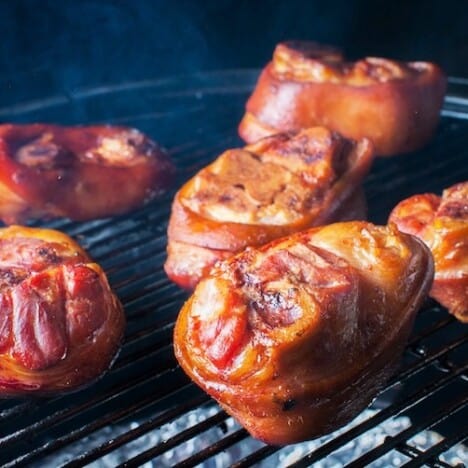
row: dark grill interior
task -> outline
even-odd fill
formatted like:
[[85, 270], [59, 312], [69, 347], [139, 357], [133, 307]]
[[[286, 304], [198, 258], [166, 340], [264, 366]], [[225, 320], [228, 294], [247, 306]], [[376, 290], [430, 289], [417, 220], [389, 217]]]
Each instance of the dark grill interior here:
[[[21, 122], [44, 121], [66, 124], [100, 122], [111, 122], [138, 127], [169, 149], [179, 169], [178, 180], [172, 192], [131, 215], [85, 223], [74, 223], [62, 220], [46, 223], [75, 237], [105, 269], [126, 310], [128, 322], [125, 344], [111, 372], [95, 384], [77, 393], [48, 399], [8, 400], [0, 403], [0, 463], [5, 466], [32, 464], [36, 466], [80, 466], [95, 462], [97, 466], [139, 466], [151, 460], [155, 466], [193, 466], [204, 462], [208, 466], [307, 466], [319, 462], [318, 466], [335, 466], [339, 463], [349, 466], [420, 466], [447, 467], [466, 460], [466, 447], [462, 445], [468, 436], [468, 342], [467, 329], [434, 302], [429, 300], [419, 315], [400, 369], [374, 403], [353, 424], [317, 442], [284, 448], [272, 447], [253, 440], [207, 396], [192, 384], [177, 366], [172, 351], [172, 331], [174, 319], [187, 294], [168, 281], [162, 269], [165, 256], [165, 235], [172, 196], [179, 185], [223, 150], [240, 144], [236, 131], [245, 101], [255, 81], [257, 71], [206, 73], [168, 80], [131, 83], [115, 87], [92, 88], [12, 105], [0, 110], [0, 120]], [[451, 94], [447, 99], [440, 128], [433, 142], [421, 152], [402, 157], [377, 160], [365, 185], [369, 204], [369, 220], [384, 224], [392, 207], [401, 199], [415, 193], [429, 191], [438, 192], [455, 182], [468, 179], [468, 100]], [[359, 454], [355, 450], [356, 444], [364, 447]]]

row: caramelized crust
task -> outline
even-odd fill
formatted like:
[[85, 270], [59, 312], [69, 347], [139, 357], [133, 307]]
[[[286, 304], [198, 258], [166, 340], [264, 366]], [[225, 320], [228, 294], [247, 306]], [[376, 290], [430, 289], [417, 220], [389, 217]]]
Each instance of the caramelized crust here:
[[168, 257], [165, 268], [170, 278], [184, 287], [193, 287], [217, 260], [233, 254], [250, 245], [261, 245], [273, 239], [313, 226], [336, 220], [365, 218], [365, 203], [360, 184], [370, 167], [373, 157], [372, 146], [368, 140], [353, 142], [322, 127], [316, 127], [293, 134], [279, 134], [240, 149], [228, 150], [211, 164], [203, 169], [184, 185], [175, 196], [168, 228]]
[[401, 202], [395, 207], [390, 216], [389, 221], [395, 223], [401, 231], [416, 235], [426, 243], [431, 250], [435, 260], [435, 278], [430, 294], [462, 322], [468, 323], [468, 182], [462, 182], [444, 190], [442, 197], [432, 194], [415, 195]]
[[152, 141], [135, 129], [108, 126], [64, 127], [42, 124], [19, 125], [5, 124], [0, 126], [0, 218], [7, 224], [22, 222], [35, 218], [68, 217], [75, 220], [84, 220], [120, 214], [140, 206], [152, 198], [167, 186], [175, 170], [166, 153]]
[[0, 395], [5, 396], [19, 396], [31, 393], [48, 394], [76, 389], [96, 379], [109, 368], [117, 353], [122, 339], [125, 323], [122, 306], [110, 288], [104, 273], [71, 238], [57, 231], [43, 229], [12, 226], [0, 230], [0, 301], [1, 305], [0, 328]]
[[[200, 280], [207, 275], [211, 267], [218, 261], [228, 258], [233, 255], [233, 251], [229, 250], [215, 249], [200, 246], [180, 241], [172, 240], [168, 243], [167, 250], [168, 256], [165, 266], [166, 270], [170, 276], [177, 284], [186, 289], [192, 290]], [[333, 215], [333, 219], [343, 221], [365, 219], [367, 211], [367, 206], [363, 189], [359, 187], [343, 204]]]
[[310, 229], [257, 248], [249, 248], [237, 255], [217, 264], [199, 284], [178, 315], [174, 335], [175, 354], [183, 369], [194, 381], [213, 397], [255, 437], [267, 443], [279, 445], [307, 440], [334, 430], [349, 421], [368, 405], [393, 371], [403, 350], [415, 316], [430, 287], [433, 276], [432, 256], [426, 246], [415, 237], [404, 234], [391, 227], [379, 227], [363, 222], [347, 222]]
[[442, 71], [434, 64], [425, 62], [399, 62], [381, 58], [368, 57], [356, 62], [347, 62], [337, 53], [321, 51], [316, 44], [300, 43], [280, 43], [276, 48], [272, 60], [262, 72], [255, 89], [246, 106], [246, 113], [239, 127], [239, 135], [249, 143], [271, 134], [284, 131], [294, 131], [316, 125], [324, 125], [349, 138], [358, 139], [366, 137], [373, 141], [377, 155], [386, 156], [413, 151], [425, 145], [433, 133], [438, 122], [446, 86], [446, 79]]

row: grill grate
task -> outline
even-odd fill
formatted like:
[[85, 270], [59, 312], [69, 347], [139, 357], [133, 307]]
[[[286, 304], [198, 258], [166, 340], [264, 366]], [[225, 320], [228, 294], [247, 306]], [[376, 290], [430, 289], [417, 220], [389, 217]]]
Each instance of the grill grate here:
[[[156, 466], [193, 466], [204, 463], [208, 466], [334, 466], [418, 466], [445, 467], [468, 461], [466, 449], [468, 410], [468, 336], [465, 328], [434, 302], [428, 300], [418, 317], [400, 369], [372, 405], [348, 426], [319, 440], [283, 448], [268, 446], [254, 440], [189, 380], [178, 367], [172, 352], [172, 329], [176, 315], [187, 295], [166, 279], [162, 266], [165, 256], [165, 235], [173, 192], [131, 215], [83, 223], [55, 220], [46, 225], [62, 230], [75, 237], [105, 269], [113, 286], [124, 304], [128, 320], [125, 344], [115, 366], [104, 378], [80, 392], [48, 399], [8, 400], [0, 402], [0, 464], [7, 466], [23, 465], [76, 467], [94, 463], [98, 466], [140, 466], [150, 461]], [[241, 144], [235, 133], [246, 99], [255, 81], [258, 71], [228, 71], [198, 74], [167, 80], [130, 83], [117, 86], [77, 90], [0, 109], [0, 119], [21, 122], [41, 121], [67, 123], [110, 122], [136, 126], [169, 148], [179, 170], [176, 187], [223, 150]], [[378, 160], [366, 182], [370, 221], [384, 223], [392, 207], [401, 199], [418, 192], [441, 190], [452, 183], [468, 179], [468, 101], [459, 95], [460, 87], [447, 98], [439, 131], [431, 144], [422, 151], [405, 157]]]

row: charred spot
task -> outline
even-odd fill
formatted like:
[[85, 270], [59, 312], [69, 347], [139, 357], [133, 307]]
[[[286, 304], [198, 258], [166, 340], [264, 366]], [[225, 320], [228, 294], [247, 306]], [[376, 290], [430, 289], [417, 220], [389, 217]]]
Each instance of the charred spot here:
[[287, 399], [286, 400], [274, 394], [273, 397], [273, 402], [281, 407], [282, 411], [289, 411], [293, 409], [296, 406], [297, 402], [296, 400], [291, 398]]
[[260, 155], [256, 153], [250, 152], [248, 152], [249, 157], [254, 160], [261, 163], [262, 161], [262, 159]]
[[290, 194], [292, 195], [288, 197], [286, 202], [286, 206], [290, 209], [293, 210], [297, 209], [298, 202], [299, 200], [296, 194]]
[[464, 219], [468, 219], [468, 204], [464, 202], [458, 201], [452, 201], [454, 202], [447, 203], [441, 206], [438, 213], [438, 216], [445, 216], [455, 218]]
[[221, 203], [227, 203], [233, 200], [234, 197], [232, 195], [228, 194], [222, 194], [218, 197], [218, 201]]
[[56, 264], [54, 265], [61, 263], [61, 257], [57, 254], [53, 248], [47, 247], [40, 247], [37, 252], [39, 256], [43, 258], [47, 263], [52, 264]]
[[304, 199], [303, 203], [303, 207], [304, 211], [307, 211], [311, 209], [318, 204], [319, 204], [324, 197], [324, 190], [322, 189], [318, 189], [318, 188], [315, 190]]
[[201, 190], [197, 192], [193, 198], [199, 201], [200, 202], [204, 202], [211, 199], [211, 193], [208, 191], [203, 191]]
[[0, 286], [14, 286], [18, 284], [22, 281], [27, 277], [27, 273], [23, 270], [12, 268], [7, 269], [0, 269]]
[[131, 147], [137, 148], [141, 145], [141, 141], [140, 141], [137, 139], [133, 138], [129, 138], [127, 141], [128, 145], [133, 146]]
[[282, 410], [285, 411], [289, 411], [293, 409], [296, 405], [296, 400], [292, 399], [288, 399], [288, 400], [283, 401], [282, 406]]
[[247, 286], [252, 287], [256, 282], [256, 277], [249, 272], [249, 259], [251, 248], [247, 246], [245, 253], [244, 261], [240, 261], [236, 262], [235, 267], [231, 272], [232, 278], [236, 287], [241, 288]]
[[289, 326], [297, 320], [298, 313], [296, 304], [288, 300], [284, 295], [277, 291], [262, 291], [259, 298], [250, 302], [250, 306], [267, 326], [271, 328], [282, 327]]
[[141, 135], [140, 137], [130, 137], [127, 141], [128, 145], [135, 149], [136, 152], [140, 155], [150, 156], [157, 150], [157, 146], [154, 142], [149, 139], [145, 138]]
[[328, 151], [328, 147], [324, 145], [318, 146], [315, 141], [313, 145], [308, 135], [299, 134], [293, 138], [286, 144], [278, 147], [277, 152], [281, 155], [287, 156], [291, 155], [295, 155], [307, 164], [312, 164], [318, 160], [322, 160]]
[[314, 153], [309, 153], [309, 152], [301, 154], [301, 158], [305, 163], [310, 164], [311, 164], [319, 160], [323, 159], [325, 153], [324, 149], [319, 151], [315, 151]]

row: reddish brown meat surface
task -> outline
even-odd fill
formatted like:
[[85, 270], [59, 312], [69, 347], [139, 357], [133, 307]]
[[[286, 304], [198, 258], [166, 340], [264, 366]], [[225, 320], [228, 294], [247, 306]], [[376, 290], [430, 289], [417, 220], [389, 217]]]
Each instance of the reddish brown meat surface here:
[[73, 240], [64, 234], [50, 230], [12, 226], [0, 230], [0, 396], [14, 396], [31, 393], [42, 394], [72, 390], [92, 381], [106, 371], [117, 354], [123, 334], [125, 321], [121, 304], [110, 289], [104, 273]]
[[297, 133], [275, 135], [243, 148], [227, 150], [212, 163], [200, 171], [179, 190], [174, 199], [168, 230], [168, 258], [165, 264], [165, 270], [170, 278], [183, 287], [193, 288], [217, 260], [226, 258], [249, 246], [261, 245], [273, 239], [314, 226], [340, 220], [362, 219], [366, 218], [366, 203], [361, 184], [373, 161], [373, 145], [365, 139], [355, 142], [323, 127], [313, 127]]
[[395, 223], [400, 230], [417, 236], [426, 243], [431, 250], [435, 260], [435, 278], [430, 294], [462, 322], [468, 323], [468, 182], [462, 182], [445, 189], [441, 197], [430, 193], [415, 195], [400, 202], [393, 210], [388, 221]]
[[420, 148], [428, 142], [436, 128], [446, 88], [445, 74], [434, 64], [426, 62], [399, 62], [382, 58], [369, 57], [355, 62], [348, 62], [337, 52], [310, 42], [284, 42], [276, 47], [272, 61], [263, 69], [253, 93], [246, 104], [246, 113], [239, 126], [239, 134], [247, 142], [251, 143], [265, 136], [284, 131], [295, 131], [317, 125], [323, 125], [349, 138], [358, 139], [366, 137], [373, 141], [377, 155], [386, 156], [408, 152]]
[[2, 124], [0, 128], [0, 217], [6, 224], [19, 223], [36, 218], [67, 217], [76, 220], [85, 220], [125, 213], [142, 205], [166, 188], [171, 181], [175, 169], [168, 156], [159, 146], [137, 130], [124, 127], [102, 126], [86, 126], [66, 127], [44, 124]]
[[428, 248], [416, 237], [401, 233], [394, 227], [380, 227], [364, 222], [347, 222], [318, 227], [277, 240], [258, 248], [251, 248], [216, 265], [198, 285], [178, 316], [174, 334], [174, 346], [177, 359], [188, 375], [202, 388], [213, 397], [255, 437], [271, 444], [288, 444], [310, 439], [333, 431], [353, 418], [369, 404], [395, 369], [410, 333], [415, 315], [427, 294], [433, 280], [433, 260]]

